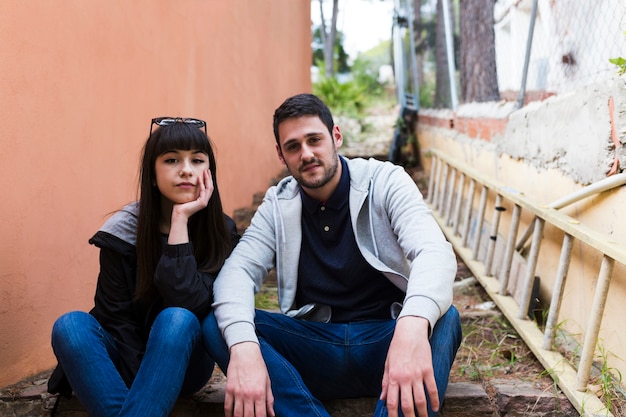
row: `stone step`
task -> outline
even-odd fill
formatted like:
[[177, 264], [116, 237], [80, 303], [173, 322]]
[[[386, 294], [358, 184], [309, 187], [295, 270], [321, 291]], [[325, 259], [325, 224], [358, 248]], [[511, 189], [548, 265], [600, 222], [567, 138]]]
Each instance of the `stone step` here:
[[[496, 417], [500, 416], [515, 417], [536, 417], [555, 416], [566, 417], [579, 415], [564, 395], [540, 390], [531, 384], [523, 381], [499, 380], [490, 380], [488, 389], [493, 392], [489, 396], [484, 387], [478, 383], [459, 382], [449, 384], [443, 407], [439, 415], [443, 417]], [[0, 392], [0, 415], [18, 417], [48, 417], [59, 398], [46, 393], [46, 380], [40, 380], [16, 393]], [[169, 417], [224, 417], [223, 408], [225, 377], [218, 370], [202, 391], [192, 397], [179, 399]], [[332, 417], [367, 417], [372, 416], [376, 401], [375, 397], [326, 401], [325, 405]], [[76, 398], [71, 399], [61, 398], [56, 411], [56, 417], [90, 417]]]

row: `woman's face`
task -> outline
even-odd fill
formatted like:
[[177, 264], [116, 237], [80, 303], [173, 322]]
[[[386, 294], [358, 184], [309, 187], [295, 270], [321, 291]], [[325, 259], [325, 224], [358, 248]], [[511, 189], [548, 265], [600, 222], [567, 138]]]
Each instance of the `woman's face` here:
[[157, 187], [164, 198], [175, 204], [180, 204], [192, 201], [198, 198], [200, 187], [200, 181], [203, 181], [203, 172], [209, 170], [209, 158], [207, 154], [202, 151], [196, 150], [172, 150], [162, 154], [155, 160], [155, 170]]

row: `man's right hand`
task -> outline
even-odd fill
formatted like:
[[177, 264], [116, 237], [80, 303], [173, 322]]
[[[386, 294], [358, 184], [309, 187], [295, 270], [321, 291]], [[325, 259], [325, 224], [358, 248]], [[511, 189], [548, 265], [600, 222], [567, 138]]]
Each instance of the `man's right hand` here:
[[230, 351], [230, 361], [228, 366], [224, 408], [226, 417], [275, 417], [273, 407], [274, 399], [271, 389], [269, 375], [258, 344], [253, 342], [244, 342], [231, 346]]

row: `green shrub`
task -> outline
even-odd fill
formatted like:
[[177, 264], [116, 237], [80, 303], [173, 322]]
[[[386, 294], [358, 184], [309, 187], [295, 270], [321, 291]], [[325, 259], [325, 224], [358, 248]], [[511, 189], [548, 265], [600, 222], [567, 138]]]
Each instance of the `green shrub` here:
[[378, 80], [378, 65], [372, 60], [365, 58], [357, 58], [353, 64], [351, 71], [353, 81], [365, 91], [366, 91], [369, 97], [373, 99], [381, 97], [384, 93], [384, 87]]
[[367, 99], [364, 88], [356, 82], [352, 80], [341, 83], [335, 78], [321, 76], [319, 80], [313, 84], [313, 93], [322, 99], [334, 113], [353, 117], [357, 117], [361, 116], [366, 104]]

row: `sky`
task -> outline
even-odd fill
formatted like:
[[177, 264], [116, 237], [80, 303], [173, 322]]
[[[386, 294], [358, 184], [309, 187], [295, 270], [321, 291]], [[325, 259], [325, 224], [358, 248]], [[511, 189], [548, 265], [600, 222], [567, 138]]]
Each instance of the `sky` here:
[[[382, 41], [390, 39], [393, 15], [394, 0], [339, 0], [339, 10], [337, 24], [337, 29], [345, 35], [344, 48], [351, 58], [356, 58], [359, 52], [364, 52], [376, 46]], [[311, 0], [311, 18], [315, 26], [319, 25], [321, 20], [319, 6], [319, 0]], [[329, 22], [332, 15], [332, 0], [324, 0], [324, 18]]]

